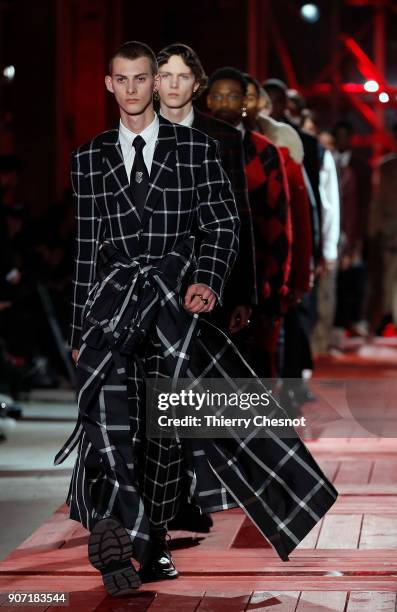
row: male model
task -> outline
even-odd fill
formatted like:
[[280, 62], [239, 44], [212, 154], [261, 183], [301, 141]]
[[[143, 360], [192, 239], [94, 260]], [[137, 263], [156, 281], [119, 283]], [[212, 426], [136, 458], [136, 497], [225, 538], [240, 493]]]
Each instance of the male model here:
[[[230, 185], [218, 161], [216, 144], [203, 135], [188, 128], [174, 126], [153, 111], [153, 93], [158, 87], [157, 67], [154, 53], [144, 44], [132, 42], [122, 46], [112, 58], [105, 86], [114, 94], [120, 110], [119, 128], [101, 134], [75, 152], [72, 161], [72, 182], [75, 194], [77, 229], [71, 345], [77, 362], [79, 413], [79, 428], [56, 460], [61, 462], [73, 443], [79, 441], [79, 450], [70, 490], [71, 517], [82, 522], [91, 532], [89, 547], [90, 561], [102, 572], [106, 588], [113, 594], [139, 586], [139, 579], [130, 560], [131, 555], [141, 561], [143, 579], [177, 576], [165, 543], [166, 522], [174, 516], [179, 496], [178, 482], [181, 478], [181, 454], [175, 439], [166, 447], [158, 442], [144, 442], [142, 373], [149, 375], [163, 370], [158, 336], [145, 331], [145, 325], [151, 292], [161, 291], [162, 316], [179, 292], [184, 291], [184, 307], [190, 314], [185, 332], [187, 338], [195, 321], [192, 315], [211, 311], [221, 297], [224, 284], [237, 253], [239, 222]], [[201, 239], [193, 266], [192, 227], [197, 227]], [[163, 331], [171, 343], [174, 339], [166, 321]], [[174, 356], [182, 362], [186, 357], [175, 349]], [[114, 515], [118, 520], [97, 520]]]
[[[181, 43], [175, 43], [164, 48], [157, 55], [160, 78], [158, 92], [160, 99], [160, 114], [173, 123], [195, 128], [218, 141], [221, 163], [230, 181], [241, 223], [240, 234], [239, 251], [236, 262], [225, 288], [223, 307], [220, 311], [223, 319], [227, 318], [225, 327], [234, 334], [244, 328], [248, 323], [252, 307], [256, 302], [255, 258], [254, 253], [252, 218], [249, 204], [244, 167], [244, 156], [241, 135], [235, 128], [223, 121], [218, 120], [199, 111], [193, 104], [205, 89], [207, 78], [200, 59], [193, 49]], [[217, 322], [222, 323], [218, 317]]]
[[[244, 154], [240, 132], [226, 122], [218, 120], [199, 111], [193, 103], [206, 88], [207, 77], [199, 57], [191, 47], [181, 43], [174, 43], [162, 49], [157, 56], [160, 80], [158, 90], [160, 101], [160, 114], [171, 122], [195, 128], [218, 141], [221, 163], [230, 181], [241, 223], [239, 241], [239, 252], [233, 269], [225, 286], [222, 307], [216, 309], [210, 319], [233, 335], [233, 339], [239, 347], [239, 340], [244, 340], [244, 335], [238, 333], [249, 325], [252, 308], [257, 302], [256, 288], [255, 259], [252, 220], [244, 168]], [[213, 523], [210, 517], [198, 511], [198, 507], [181, 501], [179, 512], [169, 526], [174, 529], [184, 529], [201, 532], [208, 532]]]
[[[120, 127], [100, 135], [74, 153], [72, 175], [76, 204], [77, 234], [72, 340], [77, 366], [79, 417], [74, 431], [54, 460], [60, 464], [78, 444], [78, 452], [68, 497], [71, 518], [79, 521], [90, 531], [88, 553], [91, 563], [101, 571], [106, 590], [113, 595], [132, 592], [144, 581], [176, 578], [178, 574], [166, 544], [167, 523], [175, 516], [182, 490], [189, 491], [189, 498], [205, 513], [241, 506], [284, 560], [331, 506], [338, 495], [296, 435], [281, 439], [270, 430], [265, 440], [252, 435], [241, 438], [231, 429], [229, 439], [179, 440], [178, 436], [156, 439], [145, 436], [145, 378], [189, 379], [194, 385], [206, 384], [206, 378], [220, 378], [228, 389], [236, 390], [236, 378], [251, 378], [261, 388], [261, 384], [228, 337], [201, 314], [210, 312], [222, 298], [223, 287], [237, 254], [239, 221], [229, 182], [217, 156], [217, 144], [205, 135], [185, 126], [174, 125], [153, 113], [152, 96], [158, 85], [156, 60], [151, 50], [140, 42], [124, 44], [113, 56], [106, 84], [120, 107]], [[285, 415], [271, 399], [270, 416]], [[141, 562], [137, 572], [132, 559]]]
[[242, 72], [230, 67], [217, 69], [210, 77], [207, 98], [208, 108], [216, 118], [227, 121], [242, 132], [245, 157], [245, 165], [251, 209], [253, 213], [259, 309], [254, 313], [249, 351], [251, 363], [261, 377], [276, 377], [275, 366], [275, 348], [279, 331], [283, 300], [288, 292], [287, 282], [289, 274], [291, 257], [291, 226], [288, 188], [284, 164], [279, 151], [266, 137], [244, 126], [243, 120], [247, 113], [246, 107], [247, 81]]

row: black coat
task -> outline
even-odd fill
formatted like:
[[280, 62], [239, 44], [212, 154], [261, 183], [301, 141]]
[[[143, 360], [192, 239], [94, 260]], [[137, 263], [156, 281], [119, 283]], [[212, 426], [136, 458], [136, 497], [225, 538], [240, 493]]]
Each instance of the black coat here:
[[171, 123], [160, 116], [159, 136], [152, 163], [147, 200], [141, 219], [131, 196], [129, 183], [118, 139], [118, 128], [101, 134], [75, 152], [72, 158], [72, 180], [77, 221], [73, 302], [72, 306], [71, 347], [79, 348], [83, 311], [89, 292], [95, 281], [98, 250], [103, 242], [109, 243], [130, 259], [142, 256], [147, 263], [154, 263], [169, 253], [182, 240], [195, 231], [200, 237], [196, 269], [190, 282], [207, 284], [221, 302], [224, 285], [234, 263], [238, 249], [239, 219], [230, 185], [218, 158], [217, 143], [198, 131]]
[[219, 142], [219, 149], [222, 165], [230, 181], [235, 199], [241, 223], [239, 251], [234, 267], [225, 288], [225, 306], [230, 308], [238, 304], [257, 304], [257, 293], [255, 269], [255, 250], [252, 217], [249, 201], [245, 171], [245, 159], [241, 133], [237, 129], [225, 122], [214, 118], [201, 112], [194, 108], [194, 118], [192, 127], [199, 130]]

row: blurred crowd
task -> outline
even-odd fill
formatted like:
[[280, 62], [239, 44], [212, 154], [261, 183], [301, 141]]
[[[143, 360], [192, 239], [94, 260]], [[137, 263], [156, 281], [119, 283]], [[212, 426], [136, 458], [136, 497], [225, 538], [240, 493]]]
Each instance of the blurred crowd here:
[[[185, 91], [178, 74], [193, 74], [195, 87], [186, 98], [203, 127], [193, 121], [193, 127], [204, 130], [219, 141], [221, 158], [234, 190], [244, 229], [239, 262], [241, 284], [236, 287], [236, 275], [228, 284], [228, 295], [245, 292], [247, 297], [240, 300], [249, 310], [249, 324], [242, 328], [225, 326], [259, 376], [290, 380], [282, 386], [286, 408], [295, 413], [312, 397], [305, 383], [305, 375], [314, 369], [314, 356], [337, 355], [347, 337], [366, 337], [372, 334], [396, 335], [397, 315], [397, 156], [392, 150], [374, 163], [353, 148], [354, 124], [344, 120], [329, 127], [310, 109], [298, 91], [289, 89], [282, 80], [271, 78], [260, 84], [254, 77], [231, 67], [220, 68], [207, 78], [197, 55], [185, 45], [172, 45], [159, 54], [161, 85], [159, 92], [159, 111], [170, 120], [189, 125], [185, 115], [179, 122], [168, 97], [170, 89]], [[19, 199], [19, 183], [23, 168], [15, 155], [2, 155], [0, 161], [0, 393], [8, 394], [14, 401], [34, 387], [55, 387], [69, 379], [67, 343], [73, 267], [73, 204], [67, 192], [62, 202], [53, 203], [40, 218], [33, 217], [28, 202]], [[205, 117], [195, 107], [197, 95]], [[252, 291], [244, 281], [252, 277]], [[397, 124], [393, 130], [397, 151]]]
[[20, 199], [20, 183], [23, 172], [20, 159], [14, 155], [0, 155], [0, 395], [2, 416], [18, 416], [19, 411], [14, 403], [33, 388], [42, 387], [57, 387], [67, 376], [62, 355], [66, 349], [67, 332], [72, 275], [73, 255], [73, 208], [69, 194], [65, 194], [64, 200], [49, 206], [45, 213], [39, 217], [33, 215], [28, 202]]

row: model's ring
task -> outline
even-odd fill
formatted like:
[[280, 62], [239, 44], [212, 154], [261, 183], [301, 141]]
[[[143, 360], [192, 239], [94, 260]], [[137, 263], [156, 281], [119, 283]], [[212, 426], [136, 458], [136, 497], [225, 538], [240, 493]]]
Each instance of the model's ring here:
[[209, 301], [208, 298], [204, 298], [201, 296], [200, 295], [202, 302], [206, 305], [207, 305]]

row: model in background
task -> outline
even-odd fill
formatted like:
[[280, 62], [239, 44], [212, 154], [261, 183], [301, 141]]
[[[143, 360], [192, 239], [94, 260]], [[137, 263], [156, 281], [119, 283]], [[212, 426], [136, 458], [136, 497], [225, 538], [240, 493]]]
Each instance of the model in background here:
[[290, 271], [291, 257], [291, 223], [288, 187], [284, 164], [279, 150], [264, 136], [245, 126], [243, 120], [247, 112], [246, 107], [247, 81], [243, 74], [233, 68], [224, 67], [212, 74], [209, 80], [207, 103], [209, 109], [216, 118], [226, 121], [242, 132], [245, 155], [245, 165], [251, 209], [253, 215], [255, 244], [258, 294], [258, 307], [253, 315], [252, 329], [248, 331], [248, 346], [247, 353], [255, 370], [263, 377], [276, 376], [276, 347], [279, 334], [283, 308], [283, 302], [288, 292], [287, 284]]
[[[255, 259], [251, 210], [249, 205], [246, 180], [244, 170], [244, 157], [241, 133], [229, 124], [209, 116], [199, 111], [193, 103], [206, 88], [207, 78], [199, 57], [194, 50], [185, 45], [177, 43], [168, 46], [160, 51], [157, 56], [160, 77], [158, 94], [160, 98], [160, 114], [172, 122], [195, 128], [218, 141], [222, 165], [231, 183], [241, 223], [239, 252], [235, 266], [226, 284], [222, 307], [216, 313], [217, 323], [223, 325], [229, 332], [234, 334], [244, 328], [248, 323], [252, 308], [256, 301]], [[234, 290], [238, 287], [239, 291]]]
[[[336, 285], [338, 262], [338, 246], [340, 234], [340, 204], [338, 178], [335, 164], [332, 152], [328, 147], [333, 145], [325, 139], [323, 134], [323, 141], [329, 145], [320, 150], [320, 190], [322, 210], [322, 235], [324, 266], [318, 280], [317, 295], [317, 320], [313, 331], [312, 344], [314, 354], [326, 354], [331, 350], [332, 340], [332, 332], [334, 323], [336, 306]], [[315, 136], [319, 137], [319, 130], [315, 114], [305, 108], [302, 114], [302, 129]]]
[[353, 335], [366, 336], [368, 332], [363, 322], [365, 317], [364, 308], [364, 303], [366, 296], [366, 256], [370, 205], [372, 197], [372, 171], [365, 159], [355, 152], [352, 146], [352, 140], [354, 133], [352, 124], [346, 121], [341, 121], [334, 128], [335, 148], [334, 157], [338, 173], [341, 199], [341, 228], [339, 261], [337, 306], [335, 326], [341, 330], [347, 330]]

